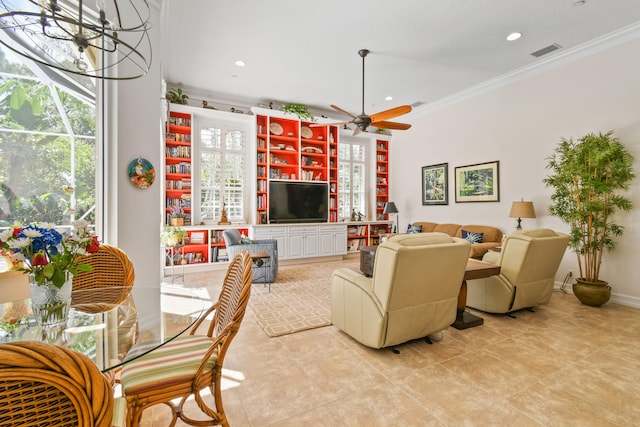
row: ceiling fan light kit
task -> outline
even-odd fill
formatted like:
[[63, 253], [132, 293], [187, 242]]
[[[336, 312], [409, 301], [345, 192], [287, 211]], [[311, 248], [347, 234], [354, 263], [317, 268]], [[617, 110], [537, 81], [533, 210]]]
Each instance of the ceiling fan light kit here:
[[373, 126], [384, 129], [406, 130], [410, 128], [410, 124], [395, 122], [388, 120], [409, 113], [413, 108], [408, 105], [399, 106], [370, 115], [366, 114], [364, 109], [365, 99], [365, 58], [371, 52], [367, 49], [362, 49], [357, 52], [362, 59], [362, 113], [356, 116], [335, 105], [330, 105], [331, 108], [352, 118], [352, 120], [335, 123], [333, 124], [348, 124], [352, 123], [357, 127], [354, 131], [354, 135], [361, 131], [366, 131], [369, 126]]

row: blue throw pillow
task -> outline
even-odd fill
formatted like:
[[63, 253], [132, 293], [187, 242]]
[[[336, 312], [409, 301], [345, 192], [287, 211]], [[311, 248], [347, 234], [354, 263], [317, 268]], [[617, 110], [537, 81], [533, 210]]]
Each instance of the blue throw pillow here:
[[409, 224], [408, 226], [407, 233], [410, 234], [421, 233], [422, 231], [422, 225], [413, 225]]
[[462, 230], [461, 234], [463, 239], [467, 240], [468, 241], [473, 244], [478, 243], [482, 243], [483, 241], [483, 233], [477, 233], [471, 232], [464, 230]]

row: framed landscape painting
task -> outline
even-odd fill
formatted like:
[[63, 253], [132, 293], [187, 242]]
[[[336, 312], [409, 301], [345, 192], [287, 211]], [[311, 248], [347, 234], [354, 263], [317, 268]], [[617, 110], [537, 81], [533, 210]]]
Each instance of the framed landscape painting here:
[[455, 200], [457, 203], [468, 202], [499, 202], [499, 161], [485, 163], [458, 167], [455, 168]]
[[422, 205], [448, 205], [448, 163], [440, 164], [422, 167]]

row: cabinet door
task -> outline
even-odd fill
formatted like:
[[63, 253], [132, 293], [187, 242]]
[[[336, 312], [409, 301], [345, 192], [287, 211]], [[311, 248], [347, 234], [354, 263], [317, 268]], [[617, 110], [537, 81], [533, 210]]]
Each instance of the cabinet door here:
[[288, 248], [287, 235], [285, 229], [278, 227], [254, 227], [252, 237], [254, 240], [273, 239], [277, 241], [278, 253], [278, 259], [286, 259], [288, 256]]
[[347, 250], [347, 238], [346, 231], [339, 232], [333, 233], [334, 253], [336, 255], [342, 255], [346, 254]]
[[303, 257], [317, 257], [318, 255], [319, 237], [317, 232], [313, 233], [305, 233], [303, 236]]
[[288, 248], [288, 258], [299, 258], [303, 257], [303, 233], [290, 233], [287, 239], [288, 245], [287, 250]]
[[319, 243], [318, 252], [319, 256], [329, 256], [334, 254], [334, 237], [332, 233], [322, 233], [321, 231], [319, 238]]

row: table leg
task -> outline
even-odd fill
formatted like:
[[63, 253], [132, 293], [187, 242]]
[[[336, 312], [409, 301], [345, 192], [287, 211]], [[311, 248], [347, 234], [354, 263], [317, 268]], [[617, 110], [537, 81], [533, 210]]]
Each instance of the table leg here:
[[458, 298], [457, 309], [457, 313], [455, 322], [451, 325], [455, 328], [460, 330], [469, 328], [479, 326], [483, 324], [483, 319], [470, 313], [466, 311], [467, 288], [467, 284], [466, 280], [463, 280], [459, 294]]

